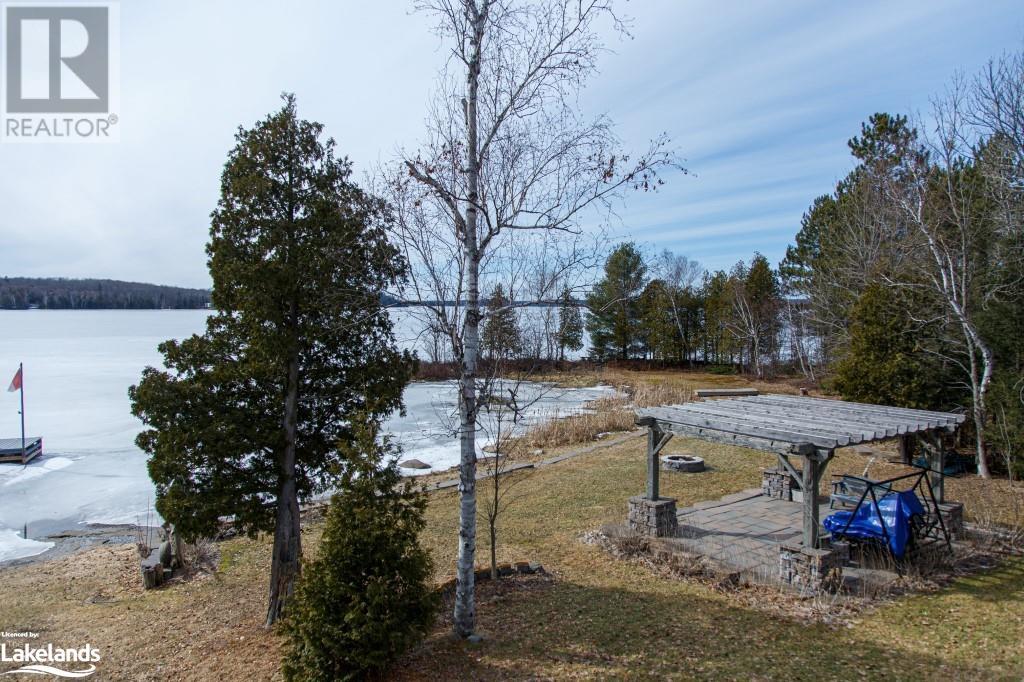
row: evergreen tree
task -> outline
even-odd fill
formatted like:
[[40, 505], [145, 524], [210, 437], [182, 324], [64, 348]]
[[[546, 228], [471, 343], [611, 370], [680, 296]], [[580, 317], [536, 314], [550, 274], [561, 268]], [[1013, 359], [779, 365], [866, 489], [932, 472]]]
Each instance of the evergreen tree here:
[[[285, 623], [287, 642], [283, 670], [285, 679], [306, 682], [364, 679], [368, 674], [379, 673], [426, 633], [433, 622], [438, 600], [429, 582], [432, 574], [430, 557], [417, 540], [425, 524], [426, 495], [415, 490], [410, 480], [403, 483], [388, 443], [378, 444], [374, 428], [361, 429], [354, 443], [346, 448], [346, 464], [339, 492], [331, 500], [317, 557], [305, 566]], [[388, 465], [379, 466], [386, 457]]]
[[566, 287], [562, 292], [560, 298], [558, 339], [559, 355], [559, 361], [564, 360], [566, 349], [575, 352], [583, 348], [583, 338], [584, 326], [580, 307], [573, 301], [570, 290]]
[[941, 409], [943, 405], [943, 371], [940, 364], [922, 350], [906, 312], [906, 306], [892, 290], [879, 284], [871, 284], [853, 307], [850, 329], [851, 338], [847, 354], [835, 364], [832, 386], [845, 400], [920, 409]]
[[747, 297], [754, 324], [751, 353], [755, 366], [759, 366], [763, 357], [767, 357], [774, 363], [778, 356], [779, 346], [781, 299], [781, 289], [778, 277], [766, 258], [761, 253], [755, 253], [747, 272], [743, 288]]
[[346, 463], [338, 444], [352, 440], [355, 426], [379, 421], [398, 408], [413, 365], [409, 354], [397, 352], [390, 320], [381, 308], [380, 293], [404, 275], [404, 261], [387, 239], [388, 213], [383, 203], [352, 184], [350, 162], [337, 157], [333, 140], [321, 141], [322, 125], [298, 119], [294, 97], [285, 95], [283, 108], [248, 130], [240, 129], [222, 174], [220, 202], [213, 213], [208, 250], [214, 312], [208, 319], [205, 334], [159, 345], [168, 372], [146, 367], [139, 384], [130, 389], [133, 413], [149, 427], [136, 440], [149, 457], [149, 473], [156, 486], [156, 509], [187, 538], [215, 533], [222, 517], [231, 516], [238, 529], [251, 535], [274, 530], [267, 624], [279, 619], [300, 569], [299, 500], [328, 489]]
[[704, 323], [705, 343], [704, 356], [706, 361], [718, 364], [731, 363], [735, 350], [732, 338], [728, 331], [728, 325], [732, 315], [732, 305], [730, 299], [729, 276], [723, 271], [717, 271], [713, 274], [705, 276], [701, 297], [704, 302]]
[[671, 303], [665, 282], [657, 278], [646, 285], [639, 299], [641, 333], [644, 345], [651, 358], [656, 360], [669, 361], [681, 359], [682, 349], [682, 341], [679, 330], [672, 317]]
[[482, 347], [491, 359], [507, 359], [518, 355], [522, 349], [522, 342], [515, 310], [511, 306], [511, 302], [500, 283], [493, 288], [486, 307], [487, 313], [482, 333]]
[[606, 260], [604, 277], [594, 287], [587, 299], [588, 312], [586, 326], [591, 338], [592, 353], [599, 358], [617, 357], [626, 360], [640, 345], [640, 313], [638, 300], [646, 281], [647, 269], [640, 251], [632, 242], [619, 245]]

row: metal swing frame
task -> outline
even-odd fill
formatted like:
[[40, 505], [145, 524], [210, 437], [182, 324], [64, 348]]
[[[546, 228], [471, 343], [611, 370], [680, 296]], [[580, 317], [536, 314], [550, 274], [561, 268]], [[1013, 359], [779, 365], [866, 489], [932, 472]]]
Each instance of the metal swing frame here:
[[[855, 542], [871, 542], [878, 545], [878, 540], [883, 540], [885, 550], [899, 567], [901, 560], [920, 552], [923, 548], [922, 540], [930, 539], [933, 543], [944, 543], [948, 551], [952, 550], [951, 538], [942, 516], [929, 473], [940, 473], [928, 468], [919, 467], [917, 471], [883, 480], [877, 481], [858, 476], [846, 475], [845, 479], [858, 481], [866, 485], [850, 514], [844, 527], [836, 535]], [[878, 502], [887, 495], [912, 490], [916, 496], [924, 501], [925, 515], [916, 514], [910, 519], [911, 540], [908, 550], [903, 557], [897, 557], [893, 552], [890, 542], [891, 538]], [[866, 539], [846, 535], [859, 509], [867, 502], [869, 497], [875, 513], [881, 522], [882, 538]], [[894, 483], [915, 479], [910, 487], [904, 490], [894, 489]], [[883, 491], [881, 497], [875, 493], [877, 489]]]

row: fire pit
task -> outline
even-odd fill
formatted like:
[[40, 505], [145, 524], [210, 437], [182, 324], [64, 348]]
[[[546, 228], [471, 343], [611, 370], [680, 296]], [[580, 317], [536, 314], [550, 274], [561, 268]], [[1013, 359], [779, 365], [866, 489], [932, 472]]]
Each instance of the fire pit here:
[[688, 454], [673, 454], [661, 456], [662, 466], [663, 470], [690, 473], [700, 472], [705, 470], [705, 464], [703, 458]]

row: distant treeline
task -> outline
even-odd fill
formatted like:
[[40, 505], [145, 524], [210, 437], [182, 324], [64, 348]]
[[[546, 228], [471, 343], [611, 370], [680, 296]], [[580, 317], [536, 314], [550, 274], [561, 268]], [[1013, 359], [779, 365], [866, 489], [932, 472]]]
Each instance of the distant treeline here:
[[27, 278], [17, 277], [3, 277], [0, 281], [0, 309], [201, 309], [207, 307], [210, 301], [210, 291], [202, 289], [196, 289], [103, 279]]

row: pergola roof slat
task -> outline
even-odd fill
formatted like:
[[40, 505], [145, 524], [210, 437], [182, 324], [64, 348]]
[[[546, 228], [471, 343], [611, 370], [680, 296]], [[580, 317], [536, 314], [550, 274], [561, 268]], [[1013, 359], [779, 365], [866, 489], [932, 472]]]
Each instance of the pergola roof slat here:
[[819, 450], [831, 450], [849, 445], [880, 440], [898, 435], [955, 427], [964, 420], [964, 415], [880, 406], [816, 398], [778, 395], [754, 396], [637, 410], [638, 416], [654, 419], [668, 429], [716, 440], [741, 444], [743, 439], [748, 439], [750, 447], [777, 452], [798, 452], [808, 455], [808, 444]]
[[755, 413], [776, 416], [787, 416], [797, 419], [810, 420], [816, 423], [827, 424], [833, 427], [840, 427], [851, 426], [865, 434], [872, 434], [871, 438], [893, 437], [907, 432], [907, 424], [900, 422], [885, 420], [875, 420], [869, 417], [859, 415], [833, 414], [816, 411], [812, 413], [781, 403], [760, 402], [752, 403], [747, 402], [747, 409]]
[[758, 396], [764, 399], [749, 403], [747, 399], [738, 399], [749, 405], [761, 408], [773, 408], [793, 411], [807, 415], [815, 419], [823, 418], [884, 427], [896, 431], [896, 434], [908, 433], [935, 428], [949, 424], [948, 420], [940, 420], [936, 418], [923, 418], [911, 415], [900, 417], [877, 412], [855, 409], [845, 409], [839, 401], [829, 401], [837, 404], [833, 407], [803, 405], [789, 400], [790, 396]]
[[[807, 409], [808, 414], [843, 418], [848, 419], [859, 419], [887, 425], [894, 425], [904, 433], [913, 433], [957, 425], [955, 421], [909, 415], [902, 417], [894, 416], [890, 413], [877, 412], [855, 409], [841, 409], [813, 406]], [[778, 401], [776, 404], [790, 406], [794, 404], [790, 401]], [[803, 409], [796, 406], [794, 409]]]
[[838, 434], [848, 435], [853, 443], [888, 437], [897, 434], [888, 432], [885, 428], [880, 430], [868, 424], [795, 415], [786, 411], [751, 403], [745, 403], [742, 411], [720, 408], [713, 404], [695, 403], [691, 409], [700, 413], [738, 416], [762, 423], [776, 424], [804, 432], [819, 433], [823, 435]]
[[746, 435], [773, 440], [779, 440], [791, 443], [811, 443], [817, 447], [834, 448], [838, 442], [846, 446], [850, 441], [850, 437], [840, 434], [822, 435], [789, 430], [745, 421], [742, 415], [738, 414], [734, 417], [727, 417], [703, 414], [694, 410], [690, 410], [683, 408], [675, 407], [652, 408], [637, 410], [641, 416], [652, 416], [659, 420], [686, 425], [711, 429], [742, 435]]
[[940, 424], [958, 424], [965, 421], [966, 416], [961, 414], [895, 407], [811, 397], [797, 396], [778, 394], [772, 394], [768, 396], [762, 396], [788, 401], [795, 404], [816, 405], [828, 409], [836, 409], [856, 411], [910, 420], [916, 418], [923, 421], [936, 422]]

